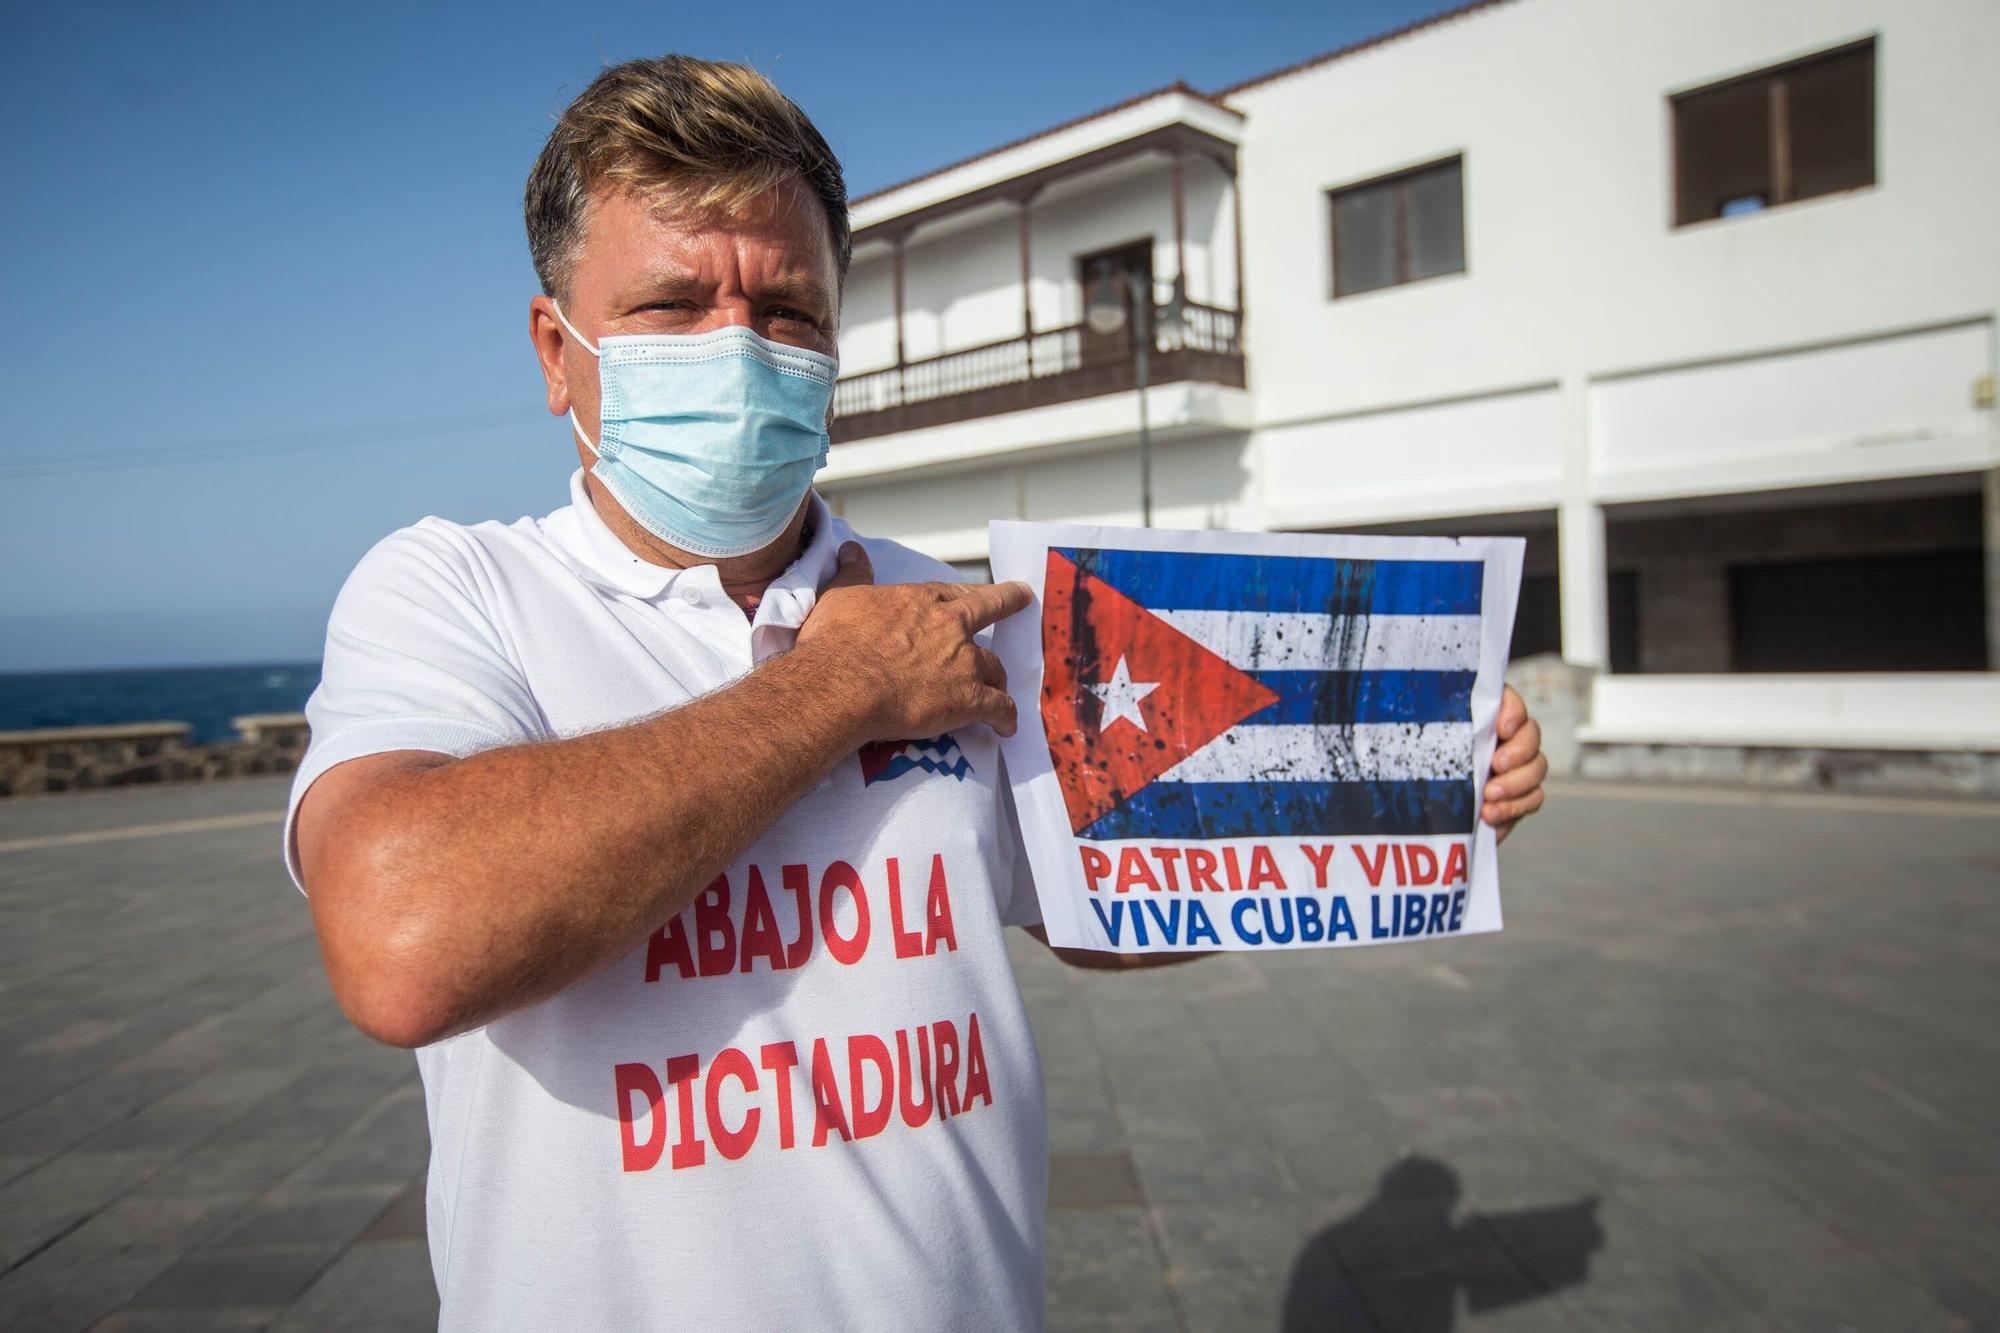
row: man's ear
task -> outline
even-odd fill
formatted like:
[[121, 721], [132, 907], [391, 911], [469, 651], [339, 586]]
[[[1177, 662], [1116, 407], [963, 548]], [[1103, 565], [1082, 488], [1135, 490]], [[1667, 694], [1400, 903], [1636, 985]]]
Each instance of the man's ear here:
[[530, 335], [545, 382], [548, 409], [553, 415], [562, 416], [570, 410], [571, 402], [564, 359], [567, 335], [556, 315], [554, 303], [548, 295], [536, 295], [530, 302]]

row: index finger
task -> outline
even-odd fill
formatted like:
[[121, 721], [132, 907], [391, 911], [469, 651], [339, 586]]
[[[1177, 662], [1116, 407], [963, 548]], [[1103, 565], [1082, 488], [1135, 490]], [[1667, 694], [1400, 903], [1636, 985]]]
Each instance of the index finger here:
[[1011, 581], [1006, 583], [956, 585], [955, 603], [966, 613], [968, 629], [976, 632], [1024, 609], [1033, 602], [1033, 590], [1025, 582]]

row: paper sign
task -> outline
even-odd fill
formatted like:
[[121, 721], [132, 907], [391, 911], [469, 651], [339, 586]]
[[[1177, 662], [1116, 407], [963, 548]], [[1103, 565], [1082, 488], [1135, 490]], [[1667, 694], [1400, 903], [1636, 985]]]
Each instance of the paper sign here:
[[994, 639], [1019, 710], [1019, 729], [1003, 750], [1050, 943], [1121, 952], [1322, 947], [1437, 938], [1501, 928], [1494, 832], [1478, 816], [1492, 753], [1525, 542], [1516, 538], [1467, 539], [1191, 532], [994, 521], [990, 527], [993, 577], [1032, 585], [1037, 604], [999, 624]]

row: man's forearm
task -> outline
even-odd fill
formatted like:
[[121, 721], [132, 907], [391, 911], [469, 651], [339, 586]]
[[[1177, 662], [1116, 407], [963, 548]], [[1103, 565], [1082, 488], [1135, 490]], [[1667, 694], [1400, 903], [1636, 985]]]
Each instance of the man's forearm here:
[[566, 740], [501, 748], [455, 761], [410, 764], [372, 778], [311, 850], [301, 845], [330, 974], [343, 1004], [374, 1036], [419, 1045], [552, 995], [634, 947], [687, 904], [770, 824], [865, 739], [865, 716], [828, 681], [834, 666], [811, 648], [777, 656], [732, 686], [644, 721]]

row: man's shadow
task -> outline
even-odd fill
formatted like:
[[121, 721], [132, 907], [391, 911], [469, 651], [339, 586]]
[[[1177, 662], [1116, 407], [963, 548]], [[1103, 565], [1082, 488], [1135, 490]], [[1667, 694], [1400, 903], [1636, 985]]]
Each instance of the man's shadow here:
[[1604, 1244], [1595, 1196], [1556, 1206], [1453, 1217], [1461, 1191], [1456, 1171], [1429, 1157], [1408, 1157], [1391, 1166], [1382, 1177], [1375, 1196], [1355, 1212], [1318, 1232], [1297, 1255], [1289, 1280], [1281, 1324], [1282, 1333], [1377, 1327], [1397, 1333], [1448, 1333], [1454, 1326], [1461, 1291], [1471, 1311], [1481, 1311], [1546, 1297], [1554, 1291], [1588, 1281], [1589, 1256]]

